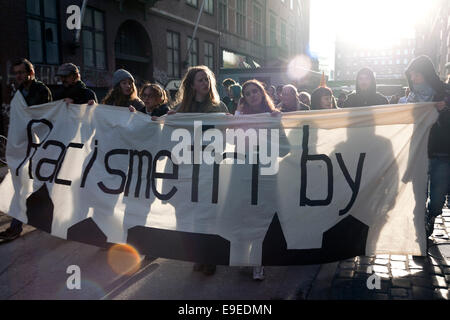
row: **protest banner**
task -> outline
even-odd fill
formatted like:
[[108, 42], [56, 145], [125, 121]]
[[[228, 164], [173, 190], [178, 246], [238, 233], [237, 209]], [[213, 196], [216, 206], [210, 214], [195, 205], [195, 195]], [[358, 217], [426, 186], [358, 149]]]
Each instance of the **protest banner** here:
[[233, 266], [310, 264], [330, 262], [358, 255], [391, 254], [426, 255], [426, 240], [424, 226], [425, 200], [427, 180], [427, 141], [430, 128], [437, 118], [437, 112], [430, 103], [285, 113], [280, 118], [264, 114], [235, 117], [223, 114], [174, 114], [153, 122], [145, 113], [130, 113], [128, 109], [104, 105], [68, 105], [59, 101], [28, 108], [21, 94], [17, 93], [11, 104], [11, 122], [8, 136], [7, 159], [10, 171], [0, 187], [0, 210], [22, 221], [61, 238], [103, 246], [114, 243], [129, 243], [141, 253], [159, 257]]

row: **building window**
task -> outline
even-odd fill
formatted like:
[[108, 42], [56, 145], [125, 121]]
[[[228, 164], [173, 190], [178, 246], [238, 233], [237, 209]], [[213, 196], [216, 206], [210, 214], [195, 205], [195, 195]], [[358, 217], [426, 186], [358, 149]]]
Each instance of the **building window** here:
[[271, 15], [270, 18], [270, 46], [275, 46], [277, 45], [276, 34], [276, 20], [275, 16]]
[[220, 0], [219, 3], [219, 10], [220, 28], [223, 30], [227, 30], [228, 28], [228, 11], [227, 0]]
[[214, 43], [204, 42], [204, 64], [207, 66], [214, 72]]
[[186, 3], [195, 7], [197, 7], [198, 3], [198, 1], [196, 0], [186, 0]]
[[31, 62], [36, 63], [59, 64], [59, 51], [58, 28], [57, 1], [55, 0], [27, 0], [27, 16], [28, 38], [28, 53]]
[[214, 14], [214, 5], [213, 0], [204, 0], [205, 2], [204, 7], [204, 11], [210, 14]]
[[168, 77], [180, 78], [180, 38], [179, 34], [174, 32], [168, 31], [167, 34], [167, 49], [168, 71]]
[[253, 10], [253, 35], [254, 41], [258, 43], [262, 43], [262, 10], [260, 6], [254, 5]]
[[198, 64], [198, 39], [195, 38], [191, 47], [192, 37], [188, 37], [187, 40], [187, 45], [188, 49], [190, 48], [188, 61], [190, 66], [197, 66]]
[[290, 37], [289, 42], [290, 52], [291, 56], [294, 56], [296, 53], [296, 46], [295, 46], [297, 42], [295, 40], [295, 31], [294, 27], [291, 26], [290, 29]]
[[237, 0], [236, 13], [236, 28], [237, 34], [242, 36], [245, 37], [246, 35], [246, 1], [244, 0]]
[[83, 20], [82, 34], [83, 52], [83, 60], [86, 67], [95, 67], [99, 69], [105, 69], [106, 54], [105, 54], [104, 23], [104, 13], [98, 10], [91, 8], [86, 8]]
[[281, 46], [285, 48], [286, 48], [287, 44], [287, 37], [286, 24], [285, 22], [281, 22]]

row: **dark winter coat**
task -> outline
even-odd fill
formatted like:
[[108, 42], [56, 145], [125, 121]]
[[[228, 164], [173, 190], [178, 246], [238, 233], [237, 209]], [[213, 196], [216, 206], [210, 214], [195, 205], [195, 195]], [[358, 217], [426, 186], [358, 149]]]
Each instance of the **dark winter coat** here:
[[441, 81], [436, 73], [433, 65], [430, 59], [425, 56], [421, 56], [414, 59], [406, 69], [405, 73], [409, 86], [411, 92], [414, 92], [414, 85], [411, 79], [411, 71], [420, 72], [423, 76], [426, 83], [434, 89], [435, 93], [432, 100], [435, 102], [441, 101], [445, 101], [447, 108], [440, 112], [438, 119], [431, 129], [428, 142], [428, 155], [430, 158], [435, 157], [450, 157], [450, 86]]
[[52, 101], [52, 95], [50, 89], [43, 83], [34, 79], [33, 79], [29, 88], [28, 94], [24, 93], [25, 88], [22, 84], [19, 88], [26, 101], [28, 106], [43, 104], [47, 103]]
[[82, 81], [77, 81], [73, 86], [67, 87], [61, 86], [55, 90], [54, 95], [54, 101], [63, 99], [68, 98], [72, 99], [74, 104], [86, 104], [90, 100], [94, 100], [97, 104], [97, 99], [96, 95], [92, 90], [88, 89]]
[[358, 81], [356, 81], [356, 89], [353, 93], [348, 96], [343, 105], [344, 108], [355, 107], [360, 107], [380, 105], [389, 104], [389, 103], [386, 97], [376, 91], [376, 82], [375, 77], [373, 71], [367, 68], [362, 68], [358, 73], [356, 79], [363, 73], [367, 74], [371, 79], [371, 85], [368, 90], [364, 91], [361, 90], [358, 84]]

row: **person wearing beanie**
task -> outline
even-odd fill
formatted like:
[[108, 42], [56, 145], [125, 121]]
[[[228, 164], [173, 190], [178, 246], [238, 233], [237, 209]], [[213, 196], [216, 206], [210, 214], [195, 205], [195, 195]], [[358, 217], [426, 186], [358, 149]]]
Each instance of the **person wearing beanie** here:
[[132, 112], [136, 111], [145, 112], [145, 105], [142, 101], [138, 96], [138, 93], [133, 76], [126, 70], [122, 69], [118, 69], [113, 75], [112, 82], [113, 87], [110, 90], [102, 102], [104, 104], [122, 107], [128, 107]]
[[327, 87], [320, 87], [316, 89], [315, 89], [311, 95], [311, 104], [310, 109], [312, 110], [333, 109], [337, 109], [337, 107], [336, 102], [331, 89]]
[[450, 189], [450, 86], [441, 81], [435, 70], [432, 62], [428, 56], [419, 56], [411, 61], [405, 72], [410, 91], [407, 99], [407, 103], [427, 102], [436, 102], [435, 106], [439, 113], [439, 117], [430, 130], [428, 142], [428, 150], [429, 166], [428, 170], [429, 180], [428, 195], [429, 199], [425, 217], [426, 234], [428, 238], [433, 233], [435, 218], [442, 214], [442, 209], [445, 202], [445, 198]]
[[390, 104], [389, 103], [386, 97], [376, 91], [376, 82], [374, 74], [372, 70], [368, 68], [363, 68], [358, 71], [356, 78], [356, 89], [353, 93], [348, 96], [343, 105], [344, 108], [355, 107], [360, 107], [380, 105]]

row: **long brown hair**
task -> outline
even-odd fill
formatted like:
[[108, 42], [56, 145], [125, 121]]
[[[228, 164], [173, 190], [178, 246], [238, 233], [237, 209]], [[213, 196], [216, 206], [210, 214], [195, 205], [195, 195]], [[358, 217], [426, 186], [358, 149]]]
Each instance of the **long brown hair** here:
[[138, 97], [137, 93], [137, 89], [135, 85], [134, 81], [132, 81], [132, 93], [128, 96], [127, 96], [123, 94], [120, 87], [120, 83], [113, 88], [107, 93], [106, 97], [102, 100], [102, 104], [107, 104], [111, 105], [128, 107], [130, 101], [133, 101], [137, 99], [140, 100]]
[[158, 104], [155, 108], [156, 108], [162, 105], [167, 104], [169, 103], [169, 99], [167, 94], [165, 90], [159, 85], [155, 83], [151, 83], [147, 82], [141, 87], [139, 95], [140, 96], [142, 100], [142, 97], [146, 89], [150, 89], [152, 95], [154, 95], [159, 99], [159, 103]]
[[201, 71], [205, 72], [209, 80], [210, 86], [209, 93], [207, 97], [208, 103], [212, 105], [216, 105], [220, 104], [220, 97], [217, 90], [216, 85], [216, 80], [214, 75], [212, 71], [206, 66], [198, 66], [190, 67], [187, 72], [183, 78], [181, 85], [177, 93], [174, 105], [180, 105], [177, 111], [180, 112], [195, 112], [192, 108], [193, 103], [195, 96], [195, 91], [193, 88], [193, 86], [196, 74]]
[[250, 85], [254, 85], [262, 92], [263, 100], [262, 98], [262, 103], [260, 107], [260, 111], [256, 112], [249, 106], [246, 100], [245, 96], [241, 100], [240, 104], [241, 102], [243, 105], [243, 113], [246, 114], [251, 114], [268, 112], [272, 112], [276, 110], [276, 109], [272, 100], [269, 95], [265, 89], [263, 83], [255, 79], [251, 80], [249, 80], [245, 82], [242, 86], [242, 93], [244, 94], [245, 89]]

